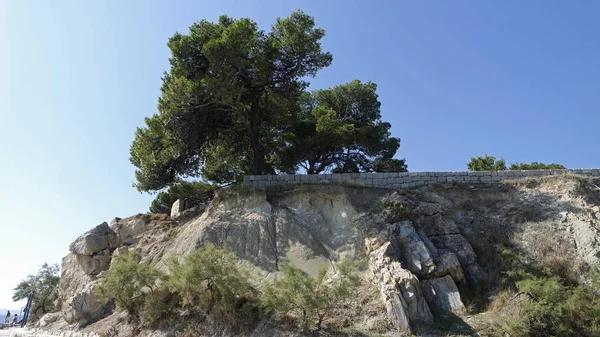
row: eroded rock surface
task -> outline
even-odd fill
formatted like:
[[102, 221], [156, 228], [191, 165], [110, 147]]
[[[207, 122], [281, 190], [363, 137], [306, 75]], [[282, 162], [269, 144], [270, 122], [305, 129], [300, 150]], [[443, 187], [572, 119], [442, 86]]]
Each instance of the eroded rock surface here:
[[[481, 186], [453, 184], [429, 186], [391, 193], [387, 190], [341, 186], [302, 186], [280, 192], [253, 191], [240, 193], [228, 192], [220, 196], [189, 221], [140, 215], [125, 219], [115, 219], [110, 226], [103, 224], [84, 234], [71, 245], [71, 253], [63, 259], [60, 300], [64, 313], [71, 321], [89, 323], [102, 317], [111, 310], [99, 304], [92, 291], [93, 287], [106, 272], [114, 255], [129, 249], [141, 249], [143, 260], [165, 270], [171, 257], [190, 253], [207, 242], [229, 248], [245, 263], [253, 266], [252, 275], [258, 282], [269, 282], [277, 274], [282, 261], [286, 260], [312, 275], [322, 266], [326, 267], [345, 256], [365, 259], [368, 263], [368, 284], [379, 292], [381, 307], [375, 315], [392, 323], [396, 331], [414, 331], [416, 326], [431, 324], [438, 309], [460, 313], [465, 309], [459, 290], [487, 277], [487, 267], [478, 254], [485, 254], [500, 240], [507, 238], [535, 260], [545, 258], [540, 253], [544, 233], [553, 233], [548, 239], [556, 252], [576, 263], [600, 264], [600, 197], [579, 178], [552, 177], [527, 183], [511, 182]], [[409, 220], [390, 223], [382, 216], [373, 211], [383, 199], [404, 205], [409, 211]], [[263, 331], [272, 331], [262, 324]]]

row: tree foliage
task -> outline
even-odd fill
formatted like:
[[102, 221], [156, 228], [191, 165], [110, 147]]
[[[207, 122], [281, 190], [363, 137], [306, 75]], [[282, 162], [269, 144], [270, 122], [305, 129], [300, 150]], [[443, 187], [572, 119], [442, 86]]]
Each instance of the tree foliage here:
[[16, 302], [28, 298], [30, 291], [34, 291], [35, 293], [30, 309], [30, 320], [37, 320], [46, 313], [55, 311], [55, 302], [58, 297], [58, 292], [60, 279], [59, 272], [59, 268], [58, 264], [51, 265], [44, 263], [35, 275], [29, 275], [16, 286], [13, 290], [12, 300]]
[[266, 307], [271, 308], [280, 315], [285, 315], [292, 313], [301, 318], [302, 325], [305, 329], [314, 323], [319, 330], [323, 321], [334, 309], [338, 308], [352, 296], [356, 288], [360, 283], [360, 279], [356, 272], [356, 266], [348, 261], [343, 259], [337, 266], [337, 275], [332, 279], [326, 278], [327, 270], [323, 268], [319, 270], [316, 278], [308, 275], [296, 267], [288, 264], [282, 268], [282, 278], [267, 286], [263, 291], [262, 301]]
[[158, 107], [160, 113], [146, 119], [146, 126], [137, 130], [131, 149], [131, 161], [138, 169], [136, 173], [139, 191], [159, 190], [170, 184], [178, 177], [199, 176], [204, 165], [223, 166], [222, 162], [214, 165], [215, 160], [229, 160], [229, 156], [215, 156], [224, 139], [236, 162], [247, 156], [251, 158], [249, 171], [254, 174], [263, 174], [268, 168], [267, 160], [274, 156], [273, 149], [265, 148], [265, 135], [275, 133], [279, 120], [284, 119], [307, 85], [304, 79], [315, 75], [317, 71], [331, 63], [331, 55], [321, 50], [320, 40], [324, 35], [324, 30], [315, 27], [313, 18], [297, 10], [287, 18], [279, 18], [269, 32], [259, 30], [256, 23], [246, 18], [237, 20], [222, 15], [216, 24], [203, 20], [191, 26], [188, 34], [177, 33], [169, 39], [168, 46], [171, 51], [170, 71], [164, 75]]
[[548, 164], [541, 163], [537, 162], [533, 162], [529, 164], [525, 163], [514, 163], [510, 165], [510, 170], [549, 170], [566, 169], [566, 167], [562, 165], [554, 163]]
[[[472, 157], [469, 163], [467, 163], [467, 166], [470, 171], [502, 171], [507, 169], [505, 160], [503, 158], [497, 159], [493, 156], [487, 155], [482, 156]], [[525, 163], [514, 163], [510, 165], [509, 170], [542, 170], [563, 169], [567, 169], [562, 165], [554, 163], [546, 164], [537, 162], [533, 162], [529, 164]]]
[[205, 202], [211, 199], [213, 192], [216, 188], [216, 186], [199, 181], [187, 182], [189, 181], [179, 181], [169, 187], [167, 191], [159, 192], [156, 197], [152, 202], [149, 210], [151, 213], [160, 214], [169, 214], [172, 206], [175, 201], [179, 199], [184, 199], [194, 204]]
[[493, 156], [487, 155], [482, 156], [472, 157], [470, 161], [467, 165], [469, 171], [501, 171], [506, 170], [506, 164], [504, 158], [497, 159]]
[[371, 172], [375, 171], [390, 172], [406, 171], [405, 161], [392, 158], [400, 146], [400, 138], [391, 137], [390, 130], [391, 124], [381, 121], [380, 104], [376, 91], [377, 85], [371, 82], [363, 83], [355, 79], [354, 81], [328, 89], [318, 90], [302, 95], [299, 111], [289, 131], [283, 135], [286, 146], [282, 156], [289, 166], [298, 165], [304, 168], [308, 174], [318, 174], [332, 167], [336, 173]]

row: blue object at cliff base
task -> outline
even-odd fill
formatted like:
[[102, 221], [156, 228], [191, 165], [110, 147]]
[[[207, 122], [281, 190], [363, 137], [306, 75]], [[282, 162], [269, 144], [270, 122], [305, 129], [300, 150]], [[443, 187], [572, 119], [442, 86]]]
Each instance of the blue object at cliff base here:
[[33, 298], [34, 294], [34, 291], [30, 291], [27, 303], [25, 307], [23, 317], [21, 321], [21, 327], [23, 328], [26, 324], [28, 319]]

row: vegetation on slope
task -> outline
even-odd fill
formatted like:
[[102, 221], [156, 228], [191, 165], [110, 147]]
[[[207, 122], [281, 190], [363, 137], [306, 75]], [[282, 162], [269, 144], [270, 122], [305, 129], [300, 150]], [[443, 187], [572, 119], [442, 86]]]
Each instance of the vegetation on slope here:
[[254, 287], [248, 277], [249, 273], [240, 266], [236, 257], [225, 249], [217, 248], [211, 244], [207, 244], [181, 259], [173, 259], [168, 273], [163, 273], [146, 263], [139, 263], [140, 256], [137, 250], [116, 256], [111, 268], [96, 289], [96, 293], [106, 301], [114, 301], [118, 309], [127, 312], [134, 323], [147, 327], [159, 327], [160, 323], [186, 311], [191, 314], [203, 317], [211, 316], [242, 328], [251, 328], [263, 315], [271, 315], [280, 320], [298, 319], [302, 328], [321, 327], [322, 322], [331, 311], [348, 299], [360, 282], [356, 272], [356, 265], [343, 261], [337, 265], [338, 274], [332, 278], [326, 278], [327, 270], [321, 269], [315, 279], [289, 264], [282, 269], [282, 277], [272, 284], [265, 286], [262, 291]]

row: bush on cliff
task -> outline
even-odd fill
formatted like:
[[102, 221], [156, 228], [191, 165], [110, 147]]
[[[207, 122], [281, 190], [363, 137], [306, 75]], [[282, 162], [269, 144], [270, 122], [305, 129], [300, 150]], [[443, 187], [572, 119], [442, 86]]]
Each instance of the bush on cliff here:
[[181, 299], [181, 308], [193, 310], [205, 315], [215, 315], [235, 319], [241, 318], [252, 321], [257, 314], [256, 310], [258, 301], [258, 294], [249, 282], [246, 272], [238, 266], [236, 257], [232, 253], [208, 243], [201, 248], [184, 257], [182, 261], [174, 260], [171, 269], [171, 274], [168, 280], [168, 286], [170, 291], [178, 295]]
[[301, 319], [301, 327], [306, 328], [313, 324], [320, 329], [324, 319], [336, 309], [342, 306], [354, 293], [360, 283], [360, 279], [356, 271], [356, 265], [344, 259], [337, 266], [337, 276], [331, 279], [326, 278], [327, 270], [323, 268], [319, 270], [317, 276], [313, 277], [305, 273], [296, 267], [287, 264], [282, 267], [282, 278], [267, 286], [263, 289], [262, 302], [265, 307], [273, 310], [277, 315], [282, 317], [291, 314]]
[[155, 268], [146, 263], [140, 263], [140, 253], [136, 250], [115, 256], [110, 269], [95, 291], [103, 299], [107, 301], [114, 301], [118, 309], [124, 310], [134, 319], [140, 320], [142, 324], [151, 326], [156, 324], [163, 315], [167, 312], [166, 308], [170, 304], [169, 295], [166, 288], [162, 285], [162, 281], [166, 280], [166, 275]]
[[502, 281], [502, 290], [489, 305], [492, 320], [488, 334], [494, 336], [600, 336], [600, 273], [591, 270], [584, 278], [586, 282], [580, 283], [561, 275], [561, 271], [548, 267], [521, 264], [513, 263], [512, 269], [505, 272]]

